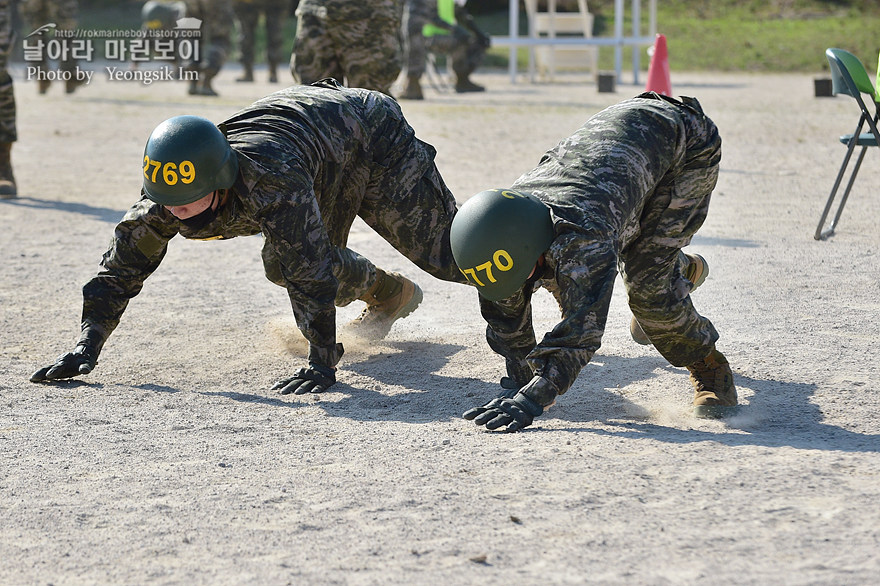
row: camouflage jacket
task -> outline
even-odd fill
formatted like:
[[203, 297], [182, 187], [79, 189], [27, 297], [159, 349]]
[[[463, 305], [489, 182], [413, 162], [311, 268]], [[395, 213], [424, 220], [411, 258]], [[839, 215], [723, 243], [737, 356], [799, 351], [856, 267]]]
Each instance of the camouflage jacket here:
[[[515, 362], [527, 361], [534, 374], [552, 381], [559, 395], [567, 390], [600, 346], [605, 326], [620, 252], [641, 235], [643, 208], [660, 181], [686, 168], [706, 168], [693, 196], [712, 192], [720, 159], [720, 143], [714, 123], [703, 114], [696, 100], [684, 98], [685, 104], [650, 92], [609, 107], [591, 118], [584, 126], [545, 154], [537, 167], [521, 176], [511, 187], [533, 194], [549, 206], [554, 223], [555, 237], [545, 255], [546, 265], [539, 281], [529, 284], [509, 299], [493, 303], [481, 298], [481, 310], [488, 323], [487, 338], [492, 349]], [[542, 286], [551, 291], [559, 305], [563, 319], [536, 344], [531, 317], [530, 300], [533, 289]], [[696, 204], [683, 201], [680, 210], [672, 212], [669, 223], [686, 225]], [[693, 234], [684, 229], [680, 241], [665, 243], [670, 246], [684, 246]]]
[[336, 346], [334, 301], [338, 286], [333, 270], [333, 247], [346, 247], [348, 234], [365, 194], [373, 189], [392, 199], [405, 195], [433, 165], [434, 148], [418, 140], [394, 100], [376, 91], [341, 88], [331, 80], [308, 86], [294, 86], [269, 95], [224, 121], [228, 139], [239, 159], [240, 174], [214, 221], [194, 233], [162, 206], [144, 197], [129, 210], [116, 229], [109, 249], [103, 256], [101, 272], [84, 286], [83, 339], [104, 341], [117, 325], [130, 299], [139, 293], [146, 278], [157, 269], [166, 252], [169, 241], [178, 234], [188, 239], [223, 239], [261, 233], [264, 238], [264, 255], [281, 262], [274, 269], [287, 289], [297, 324], [310, 344], [309, 361], [334, 367], [340, 356]]

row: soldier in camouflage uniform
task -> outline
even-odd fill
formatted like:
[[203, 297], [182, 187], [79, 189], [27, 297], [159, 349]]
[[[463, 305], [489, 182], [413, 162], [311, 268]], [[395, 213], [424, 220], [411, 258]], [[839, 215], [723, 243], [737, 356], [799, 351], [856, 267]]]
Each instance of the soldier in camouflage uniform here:
[[292, 75], [301, 83], [309, 84], [324, 78], [332, 77], [349, 86], [376, 90], [390, 95], [390, 88], [401, 71], [399, 36], [400, 21], [397, 0], [301, 0], [297, 9], [298, 24], [294, 49], [290, 65]]
[[17, 191], [11, 163], [11, 153], [12, 143], [17, 140], [16, 117], [16, 108], [13, 87], [13, 80], [7, 70], [8, 58], [12, 48], [13, 36], [12, 26], [14, 5], [12, 0], [0, 0], [0, 199], [10, 199], [16, 197]]
[[[78, 0], [23, 0], [22, 6], [22, 14], [33, 30], [47, 23], [55, 23], [58, 29], [76, 29], [78, 16]], [[59, 68], [62, 72], [73, 73], [77, 66], [77, 60], [66, 54], [60, 61]], [[81, 81], [74, 75], [65, 81], [65, 93], [73, 93]], [[51, 85], [51, 80], [40, 78], [38, 84], [38, 90], [40, 94], [46, 93]], [[40, 62], [35, 65], [44, 70], [48, 68], [48, 61], [44, 51]]]
[[212, 81], [220, 71], [228, 56], [232, 45], [231, 37], [234, 24], [234, 12], [232, 8], [232, 0], [186, 0], [187, 12], [186, 16], [196, 18], [202, 21], [199, 58], [191, 61], [184, 66], [188, 70], [198, 72], [198, 79], [191, 82], [188, 92], [192, 95], [214, 96], [218, 95], [212, 85]]
[[255, 36], [261, 14], [265, 23], [267, 61], [269, 72], [269, 81], [273, 83], [277, 82], [277, 67], [282, 58], [281, 52], [283, 45], [283, 29], [288, 13], [289, 0], [234, 0], [233, 7], [240, 26], [239, 45], [244, 73], [237, 81], [242, 82], [250, 82], [254, 81], [253, 68], [255, 56]]
[[[490, 38], [477, 27], [472, 18], [466, 11], [462, 2], [456, 1], [452, 8], [453, 16], [447, 22], [438, 11], [438, 0], [406, 0], [403, 27], [405, 33], [406, 45], [405, 55], [407, 72], [406, 84], [399, 98], [422, 100], [423, 96], [420, 80], [425, 71], [427, 53], [448, 55], [456, 78], [455, 87], [456, 92], [467, 92], [484, 91], [484, 87], [472, 82], [470, 76], [482, 62], [485, 53], [490, 44]], [[454, 0], [445, 0], [451, 6]]]
[[[715, 345], [718, 334], [710, 321], [696, 312], [689, 294], [695, 284], [687, 279], [691, 263], [703, 259], [680, 252], [704, 221], [719, 169], [721, 141], [715, 126], [692, 97], [676, 100], [650, 92], [607, 108], [544, 155], [539, 165], [516, 180], [511, 191], [486, 191], [465, 202], [457, 214], [451, 230], [451, 244], [457, 264], [478, 288], [490, 348], [506, 358], [507, 372], [500, 397], [463, 415], [490, 429], [518, 430], [528, 425], [566, 391], [600, 346], [618, 267], [628, 292], [630, 308], [654, 346], [672, 365], [688, 367], [695, 388], [694, 411], [699, 418], [725, 416], [737, 402], [731, 369]], [[530, 298], [535, 287], [545, 286], [559, 302], [563, 320], [537, 344], [531, 320]], [[524, 239], [530, 247], [516, 252]], [[508, 229], [513, 242], [500, 235]]]
[[35, 383], [90, 373], [105, 341], [117, 325], [130, 299], [139, 293], [146, 278], [157, 269], [175, 235], [190, 239], [222, 239], [261, 233], [264, 239], [262, 258], [267, 278], [287, 289], [296, 321], [309, 345], [308, 366], [274, 386], [283, 393], [321, 392], [335, 382], [335, 370], [344, 350], [336, 340], [335, 309], [359, 298], [368, 304], [353, 326], [358, 334], [375, 339], [385, 337], [394, 321], [413, 311], [423, 297], [418, 285], [398, 274], [387, 273], [347, 247], [348, 234], [356, 215], [419, 267], [438, 278], [466, 283], [454, 264], [449, 244], [449, 226], [456, 210], [454, 199], [435, 167], [435, 148], [417, 139], [395, 100], [381, 93], [362, 89], [346, 89], [331, 80], [308, 86], [293, 86], [270, 95], [228, 118], [219, 128], [203, 118], [188, 116], [172, 118], [155, 129], [145, 147], [144, 194], [116, 228], [114, 239], [102, 262], [103, 270], [83, 287], [84, 300], [80, 338], [75, 350], [31, 376]]

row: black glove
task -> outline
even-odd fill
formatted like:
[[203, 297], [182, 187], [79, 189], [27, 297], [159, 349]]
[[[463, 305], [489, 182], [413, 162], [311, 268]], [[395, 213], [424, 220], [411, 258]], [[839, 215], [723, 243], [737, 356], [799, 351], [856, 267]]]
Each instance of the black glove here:
[[71, 352], [59, 356], [53, 364], [37, 370], [30, 378], [30, 382], [47, 382], [56, 380], [69, 379], [92, 371], [97, 363], [98, 351], [92, 347], [80, 344]]
[[518, 393], [511, 398], [500, 397], [493, 399], [481, 407], [474, 408], [464, 413], [463, 418], [467, 420], [472, 420], [478, 425], [485, 425], [487, 430], [493, 430], [503, 427], [505, 432], [513, 432], [524, 428], [531, 424], [534, 418], [544, 412], [542, 407], [523, 393]]
[[281, 380], [274, 384], [271, 388], [273, 390], [280, 390], [280, 394], [285, 395], [292, 393], [298, 395], [309, 393], [320, 393], [325, 391], [336, 382], [335, 373], [334, 369], [329, 367], [316, 364], [310, 364], [308, 368], [302, 368], [292, 377]]

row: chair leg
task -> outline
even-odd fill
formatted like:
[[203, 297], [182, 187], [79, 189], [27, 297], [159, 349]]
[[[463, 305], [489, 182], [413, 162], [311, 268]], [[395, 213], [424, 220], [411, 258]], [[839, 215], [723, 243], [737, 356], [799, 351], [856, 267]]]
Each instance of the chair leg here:
[[426, 69], [425, 69], [429, 83], [436, 92], [440, 93], [445, 93], [450, 89], [443, 76], [437, 67], [435, 56], [432, 53], [428, 53], [426, 57]]
[[833, 203], [837, 192], [846, 170], [855, 146], [855, 136], [849, 147], [822, 214], [814, 236], [815, 240], [824, 240], [833, 234], [862, 162], [868, 147], [863, 145], [849, 179], [847, 186], [839, 204], [833, 220], [828, 228], [823, 230], [824, 225]]

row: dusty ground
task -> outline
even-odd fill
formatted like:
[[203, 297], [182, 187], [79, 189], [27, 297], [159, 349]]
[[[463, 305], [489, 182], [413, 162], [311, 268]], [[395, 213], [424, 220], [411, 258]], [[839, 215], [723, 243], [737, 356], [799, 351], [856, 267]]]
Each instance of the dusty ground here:
[[[425, 276], [360, 223], [355, 226], [351, 246], [381, 265], [416, 278], [426, 293], [421, 309], [395, 326], [386, 342], [365, 347], [341, 334], [347, 350], [333, 391], [317, 397], [277, 396], [270, 384], [301, 365], [305, 344], [295, 329], [285, 292], [262, 278], [258, 237], [211, 243], [175, 241], [164, 263], [130, 307], [92, 374], [75, 383], [35, 386], [27, 376], [71, 348], [77, 336], [82, 284], [95, 272], [114, 224], [137, 197], [143, 144], [152, 127], [171, 115], [196, 112], [217, 121], [275, 87], [236, 84], [230, 68], [219, 79], [220, 98], [190, 98], [179, 84], [110, 82], [100, 76], [70, 97], [56, 85], [44, 97], [16, 71], [20, 141], [12, 152], [22, 198], [0, 205], [0, 584], [482, 583], [553, 584], [875, 584], [880, 576], [880, 375], [877, 364], [880, 256], [880, 163], [870, 152], [835, 238], [817, 243], [811, 236], [844, 152], [836, 137], [856, 124], [855, 102], [845, 98], [814, 98], [811, 76], [690, 75], [673, 72], [674, 93], [699, 97], [725, 138], [722, 171], [708, 220], [690, 248], [708, 258], [712, 275], [694, 296], [698, 307], [719, 328], [745, 408], [727, 422], [694, 420], [687, 413], [691, 392], [685, 372], [630, 340], [623, 288], [618, 286], [602, 349], [558, 405], [522, 434], [483, 433], [459, 414], [492, 397], [503, 363], [487, 349], [473, 291]], [[514, 85], [501, 73], [476, 76], [490, 87], [485, 95], [460, 96], [429, 91], [426, 102], [402, 104], [419, 137], [437, 146], [439, 167], [460, 201], [486, 187], [505, 186], [536, 163], [540, 154], [602, 107], [640, 92], [641, 87], [621, 82], [615, 94], [598, 94], [593, 84]], [[539, 294], [535, 310], [539, 332], [551, 328], [557, 316], [549, 296]], [[341, 327], [362, 309], [357, 302], [338, 312]]]

